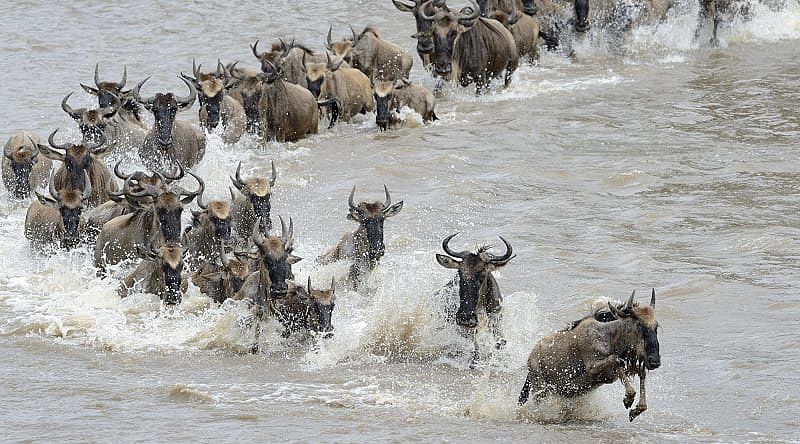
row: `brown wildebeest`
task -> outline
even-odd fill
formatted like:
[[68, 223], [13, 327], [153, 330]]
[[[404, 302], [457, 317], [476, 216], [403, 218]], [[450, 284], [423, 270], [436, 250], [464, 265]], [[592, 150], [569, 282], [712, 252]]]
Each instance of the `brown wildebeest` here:
[[[434, 50], [434, 45], [432, 31], [432, 21], [425, 19], [423, 14], [431, 15], [435, 13], [434, 6], [442, 6], [445, 1], [436, 2], [436, 5], [425, 0], [392, 0], [395, 7], [400, 11], [412, 13], [415, 19], [417, 32], [410, 37], [417, 39], [416, 49], [424, 68], [430, 70], [431, 62], [431, 55]], [[426, 9], [422, 8], [424, 4]]]
[[121, 107], [114, 119], [114, 123], [119, 126], [126, 126], [126, 124], [134, 124], [142, 129], [146, 130], [147, 128], [140, 116], [140, 106], [132, 95], [130, 90], [123, 90], [127, 82], [127, 70], [126, 65], [123, 69], [123, 74], [120, 82], [100, 81], [99, 76], [99, 63], [95, 65], [94, 77], [94, 81], [96, 88], [83, 84], [80, 85], [85, 91], [92, 95], [97, 96], [98, 100], [98, 106], [102, 109], [111, 106], [114, 102], [115, 98], [121, 101]]
[[326, 43], [327, 49], [333, 52], [336, 57], [344, 60], [354, 68], [360, 70], [371, 80], [390, 81], [408, 78], [413, 62], [413, 58], [400, 47], [383, 39], [375, 27], [368, 26], [358, 35], [351, 26], [352, 39], [339, 42], [331, 42], [332, 26], [329, 30]]
[[361, 283], [376, 266], [385, 253], [384, 236], [384, 220], [397, 214], [403, 209], [403, 201], [393, 204], [387, 188], [384, 184], [385, 202], [371, 202], [363, 201], [356, 205], [354, 201], [355, 186], [351, 191], [348, 200], [349, 211], [347, 218], [358, 223], [359, 227], [353, 232], [344, 234], [336, 245], [321, 256], [318, 260], [322, 265], [342, 260], [346, 260], [351, 262], [348, 281], [355, 289]]
[[447, 255], [436, 254], [436, 259], [439, 264], [446, 268], [457, 270], [457, 275], [444, 291], [458, 291], [458, 307], [449, 306], [447, 312], [453, 322], [462, 329], [466, 336], [475, 340], [471, 366], [475, 364], [478, 358], [478, 345], [476, 337], [477, 330], [481, 323], [478, 315], [485, 318], [486, 322], [496, 341], [496, 348], [502, 348], [506, 342], [500, 329], [502, 296], [497, 282], [492, 274], [494, 270], [507, 264], [514, 257], [512, 247], [504, 238], [500, 237], [506, 248], [506, 252], [502, 255], [498, 256], [489, 253], [490, 246], [480, 247], [475, 254], [469, 251], [454, 251], [449, 248], [449, 241], [459, 233], [455, 233], [445, 238], [442, 243], [442, 247]]
[[37, 247], [44, 247], [55, 244], [63, 248], [68, 249], [76, 247], [80, 241], [83, 230], [83, 225], [81, 214], [86, 205], [91, 194], [91, 185], [87, 180], [87, 186], [84, 190], [70, 189], [57, 190], [52, 179], [49, 186], [50, 197], [35, 192], [37, 199], [32, 202], [27, 211], [25, 222], [25, 236]]
[[521, 13], [521, 0], [507, 1], [504, 4], [499, 4], [493, 9], [486, 16], [503, 24], [511, 33], [514, 38], [520, 58], [527, 57], [532, 63], [538, 59], [538, 54], [539, 32], [540, 28], [538, 20], [524, 13]]
[[122, 297], [127, 297], [131, 289], [138, 286], [143, 292], [156, 295], [168, 305], [176, 305], [181, 303], [182, 295], [188, 289], [188, 280], [182, 275], [183, 263], [183, 249], [180, 244], [173, 242], [168, 242], [158, 247], [151, 245], [149, 249], [140, 249], [139, 254], [143, 259], [134, 271], [125, 278], [118, 289], [118, 294]]
[[475, 82], [476, 92], [480, 94], [492, 79], [505, 72], [504, 83], [506, 87], [510, 84], [512, 75], [518, 65], [519, 55], [513, 35], [498, 21], [481, 17], [479, 7], [474, 0], [470, 0], [471, 6], [465, 8], [460, 12], [453, 12], [445, 7], [437, 8], [434, 15], [422, 14], [424, 19], [432, 21], [432, 33], [434, 44], [432, 59], [435, 73], [447, 81], [458, 81], [463, 87]]
[[303, 58], [314, 63], [324, 63], [325, 59], [324, 55], [318, 54], [312, 50], [303, 45], [297, 44], [294, 40], [288, 45], [283, 39], [279, 39], [278, 42], [272, 44], [271, 51], [259, 52], [258, 49], [259, 40], [256, 40], [254, 44], [250, 45], [252, 53], [259, 61], [263, 70], [269, 70], [268, 62], [272, 63], [282, 73], [282, 77], [285, 81], [302, 86], [306, 85], [306, 74], [303, 67]]
[[422, 116], [423, 122], [439, 120], [435, 113], [435, 98], [432, 92], [423, 86], [411, 83], [405, 80], [399, 80], [394, 82], [375, 82], [373, 88], [376, 105], [376, 123], [380, 130], [385, 130], [391, 125], [399, 123], [399, 119], [393, 114], [405, 106], [410, 108]]
[[309, 275], [306, 290], [290, 281], [287, 296], [280, 298], [274, 298], [270, 300], [270, 314], [280, 321], [285, 330], [281, 336], [288, 337], [293, 332], [306, 331], [322, 335], [325, 339], [333, 337], [332, 313], [335, 306], [335, 280], [331, 279], [331, 286], [329, 290], [312, 289], [311, 279]]
[[41, 154], [38, 146], [45, 142], [37, 135], [24, 131], [18, 131], [9, 138], [4, 147], [4, 153], [2, 161], [2, 173], [3, 183], [13, 199], [23, 199], [28, 197], [32, 191], [47, 184], [52, 166], [51, 160]]
[[357, 69], [342, 67], [343, 60], [335, 61], [331, 59], [330, 54], [326, 54], [326, 63], [308, 63], [304, 58], [303, 65], [306, 72], [307, 86], [321, 106], [331, 106], [330, 127], [333, 127], [339, 118], [346, 122], [355, 115], [373, 111], [375, 106], [369, 79], [366, 75]]
[[202, 192], [195, 201], [202, 211], [192, 211], [192, 224], [183, 232], [182, 243], [186, 250], [187, 260], [190, 272], [198, 269], [202, 264], [214, 259], [218, 254], [217, 250], [220, 243], [227, 245], [232, 244], [231, 227], [231, 207], [229, 202], [218, 200], [212, 200], [205, 203]]
[[267, 236], [272, 227], [271, 214], [271, 191], [277, 179], [277, 174], [273, 160], [271, 162], [271, 179], [256, 177], [243, 179], [241, 175], [241, 161], [238, 165], [234, 176], [230, 178], [234, 186], [239, 190], [240, 194], [236, 195], [231, 191], [233, 204], [231, 208], [233, 229], [236, 234], [237, 242], [240, 246], [247, 247], [255, 226], [258, 221], [258, 229], [262, 235]]
[[56, 189], [65, 189], [82, 190], [91, 182], [92, 194], [88, 204], [93, 207], [109, 200], [108, 190], [117, 191], [118, 188], [112, 177], [111, 172], [102, 160], [109, 148], [105, 143], [105, 137], [101, 132], [98, 143], [83, 143], [77, 144], [67, 143], [63, 145], [58, 145], [54, 138], [59, 129], [55, 129], [48, 139], [49, 146], [41, 144], [37, 145], [42, 154], [50, 159], [62, 162], [62, 166], [57, 170], [54, 178]]
[[210, 132], [216, 129], [218, 125], [222, 124], [222, 138], [225, 143], [231, 144], [237, 142], [245, 132], [246, 118], [242, 104], [226, 93], [224, 68], [218, 60], [217, 71], [213, 73], [204, 73], [200, 70], [202, 65], [196, 66], [193, 59], [193, 78], [181, 73], [181, 77], [191, 82], [197, 91], [200, 104], [199, 115], [200, 124], [206, 131]]
[[634, 303], [635, 290], [622, 308], [609, 302], [608, 307], [616, 319], [604, 322], [593, 317], [587, 317], [571, 325], [569, 329], [556, 332], [540, 340], [533, 349], [528, 360], [528, 373], [519, 398], [519, 405], [524, 404], [532, 392], [536, 401], [551, 393], [569, 398], [585, 394], [604, 384], [609, 384], [619, 379], [624, 384], [626, 393], [623, 402], [626, 409], [633, 404], [636, 394], [628, 377], [638, 374], [640, 381], [640, 393], [638, 406], [628, 412], [631, 421], [647, 409], [645, 386], [646, 372], [660, 367], [660, 355], [657, 334], [658, 323], [655, 316], [655, 290], [653, 289], [649, 306], [640, 306]]
[[164, 242], [179, 242], [181, 233], [181, 216], [183, 207], [203, 192], [205, 185], [202, 179], [190, 172], [189, 174], [199, 183], [198, 191], [190, 192], [175, 184], [164, 185], [168, 179], [158, 173], [160, 184], [156, 186], [139, 180], [139, 190], [131, 190], [129, 183], [133, 178], [127, 180], [124, 188], [126, 200], [141, 200], [142, 204], [133, 212], [116, 217], [103, 225], [97, 238], [94, 254], [95, 265], [99, 270], [100, 274], [104, 273], [106, 264], [115, 264], [135, 256], [139, 249], [144, 248], [156, 240]]
[[239, 81], [239, 92], [242, 96], [243, 104], [247, 118], [247, 128], [248, 132], [257, 134], [266, 140], [275, 140], [279, 142], [296, 141], [307, 136], [318, 132], [319, 114], [318, 104], [309, 90], [301, 86], [284, 81], [279, 70], [271, 62], [265, 61], [266, 69], [254, 76], [243, 76], [231, 70], [232, 76]]
[[177, 112], [189, 109], [195, 102], [197, 93], [192, 83], [182, 77], [178, 77], [187, 85], [190, 91], [188, 97], [178, 97], [171, 93], [157, 93], [154, 97], [142, 99], [139, 94], [141, 86], [150, 78], [148, 77], [139, 83], [132, 91], [133, 97], [154, 115], [154, 125], [147, 134], [143, 143], [139, 148], [139, 156], [142, 163], [150, 170], [163, 172], [173, 170], [178, 167], [186, 169], [190, 168], [199, 162], [204, 156], [206, 148], [206, 141], [205, 134], [190, 123], [175, 119]]
[[192, 275], [192, 282], [199, 288], [200, 292], [209, 297], [217, 303], [223, 303], [226, 299], [233, 298], [242, 287], [246, 279], [251, 273], [251, 261], [259, 259], [246, 253], [235, 252], [231, 255], [224, 252], [224, 246], [220, 245], [218, 252], [218, 261], [209, 261]]

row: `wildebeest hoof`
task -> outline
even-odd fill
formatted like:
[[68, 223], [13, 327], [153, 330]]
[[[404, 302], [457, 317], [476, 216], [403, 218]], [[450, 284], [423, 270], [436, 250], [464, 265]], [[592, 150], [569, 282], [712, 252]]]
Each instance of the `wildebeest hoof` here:
[[497, 350], [501, 350], [502, 349], [506, 346], [507, 342], [503, 337], [496, 342], [495, 347]]
[[630, 392], [632, 393], [627, 393], [623, 401], [625, 409], [626, 408], [627, 409], [631, 407], [634, 401], [636, 394], [635, 392]]
[[638, 406], [637, 407], [629, 411], [629, 421], [633, 422], [632, 421], [647, 409], [646, 407]]
[[259, 345], [257, 344], [253, 344], [251, 347], [250, 352], [251, 354], [255, 354], [259, 353]]

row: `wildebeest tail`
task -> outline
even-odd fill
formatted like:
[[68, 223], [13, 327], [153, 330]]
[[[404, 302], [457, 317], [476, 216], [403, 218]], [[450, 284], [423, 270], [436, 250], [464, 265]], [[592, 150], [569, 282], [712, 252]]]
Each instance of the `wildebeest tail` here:
[[531, 388], [531, 376], [529, 371], [527, 375], [518, 400], [518, 405], [521, 406], [525, 404], [528, 400]]

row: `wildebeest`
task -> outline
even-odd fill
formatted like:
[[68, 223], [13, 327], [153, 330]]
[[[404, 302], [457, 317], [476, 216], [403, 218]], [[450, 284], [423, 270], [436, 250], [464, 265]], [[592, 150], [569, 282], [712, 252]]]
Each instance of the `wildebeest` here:
[[335, 280], [331, 279], [331, 285], [329, 290], [312, 289], [311, 279], [309, 275], [306, 289], [291, 282], [286, 296], [281, 298], [271, 298], [270, 303], [270, 314], [276, 318], [284, 326], [285, 330], [282, 335], [287, 338], [293, 332], [306, 331], [321, 334], [323, 338], [331, 338], [333, 334], [332, 314], [335, 306]]
[[233, 203], [231, 207], [232, 219], [232, 225], [239, 245], [247, 246], [257, 222], [260, 233], [266, 236], [272, 228], [271, 213], [271, 192], [277, 178], [277, 174], [273, 160], [271, 161], [271, 179], [256, 177], [243, 179], [241, 175], [241, 162], [239, 162], [234, 176], [229, 179], [241, 194], [237, 196], [231, 191]]
[[[423, 14], [433, 15], [434, 11], [433, 4], [424, 0], [392, 0], [395, 7], [402, 12], [410, 12], [414, 16], [416, 24], [416, 33], [410, 37], [417, 39], [416, 49], [424, 68], [429, 69], [431, 62], [431, 55], [434, 51], [434, 47], [432, 31], [432, 21], [424, 18]], [[426, 9], [422, 8], [424, 4]]]
[[[103, 225], [96, 242], [94, 254], [94, 262], [100, 273], [104, 273], [106, 264], [116, 264], [123, 260], [133, 258], [139, 249], [147, 247], [155, 240], [161, 242], [179, 242], [181, 233], [181, 216], [183, 207], [203, 192], [205, 185], [201, 178], [190, 172], [199, 185], [198, 191], [189, 192], [179, 185], [157, 186], [140, 182], [140, 190], [126, 192], [126, 199], [146, 199], [147, 204], [128, 214], [116, 217]], [[166, 183], [167, 179], [158, 173], [161, 183]]]
[[194, 271], [203, 264], [217, 257], [219, 243], [230, 245], [232, 240], [231, 231], [231, 207], [229, 202], [218, 200], [212, 200], [205, 203], [202, 192], [197, 198], [196, 202], [202, 211], [192, 211], [192, 225], [186, 228], [182, 237], [182, 244], [185, 248], [190, 271]]
[[437, 8], [434, 15], [422, 14], [424, 19], [432, 21], [432, 32], [434, 44], [434, 51], [431, 58], [436, 74], [448, 81], [458, 81], [463, 87], [475, 82], [477, 93], [481, 93], [493, 78], [499, 76], [501, 72], [505, 72], [504, 83], [506, 87], [510, 84], [512, 75], [518, 65], [519, 55], [513, 35], [498, 21], [481, 17], [479, 8], [475, 0], [470, 0], [472, 6], [464, 8], [461, 12], [453, 12], [445, 7]]
[[88, 93], [98, 97], [98, 105], [101, 109], [111, 106], [114, 102], [115, 98], [121, 101], [122, 106], [115, 117], [115, 123], [121, 126], [125, 126], [125, 123], [137, 125], [142, 129], [146, 130], [146, 126], [140, 116], [140, 106], [132, 95], [130, 90], [124, 91], [127, 81], [127, 67], [123, 67], [123, 74], [120, 82], [100, 81], [99, 76], [99, 63], [95, 65], [94, 77], [94, 81], [96, 88], [83, 84], [80, 86]]
[[658, 323], [655, 316], [655, 290], [653, 289], [649, 306], [640, 306], [634, 303], [635, 290], [622, 308], [609, 303], [608, 308], [617, 319], [605, 323], [590, 316], [572, 324], [569, 329], [556, 332], [540, 340], [534, 347], [528, 360], [528, 373], [519, 398], [520, 406], [525, 403], [532, 392], [536, 401], [551, 393], [569, 398], [585, 394], [604, 384], [609, 384], [619, 379], [624, 383], [626, 393], [623, 402], [626, 409], [632, 405], [636, 394], [629, 380], [630, 375], [638, 375], [640, 379], [639, 404], [628, 413], [631, 421], [647, 409], [645, 389], [646, 372], [660, 367], [660, 354], [657, 333]]
[[514, 38], [520, 58], [524, 57], [528, 57], [532, 62], [538, 59], [538, 48], [540, 27], [537, 19], [527, 14], [521, 12], [522, 9], [521, 0], [508, 0], [504, 2], [497, 2], [498, 4], [487, 8], [493, 9], [483, 12], [483, 5], [481, 5], [482, 13], [487, 17], [498, 21], [504, 25], [511, 33]]
[[189, 109], [195, 102], [197, 93], [192, 83], [184, 78], [178, 77], [189, 87], [189, 97], [178, 97], [171, 93], [157, 93], [154, 97], [142, 99], [139, 94], [141, 86], [150, 78], [148, 77], [139, 83], [132, 91], [134, 98], [153, 114], [154, 118], [153, 126], [147, 134], [143, 143], [139, 149], [139, 156], [142, 163], [149, 169], [156, 171], [171, 171], [179, 166], [185, 169], [191, 168], [203, 158], [206, 148], [206, 141], [205, 134], [188, 122], [175, 119], [177, 112]]
[[315, 63], [322, 63], [326, 60], [324, 56], [316, 53], [310, 49], [293, 41], [289, 44], [280, 38], [279, 41], [272, 44], [271, 51], [259, 52], [258, 49], [259, 40], [257, 40], [250, 46], [253, 54], [259, 61], [263, 70], [269, 70], [270, 68], [267, 62], [272, 63], [281, 73], [284, 81], [302, 86], [306, 85], [306, 75], [303, 65], [303, 60], [306, 59]]
[[81, 239], [83, 224], [81, 214], [89, 199], [92, 189], [87, 178], [87, 187], [82, 190], [74, 189], [66, 189], [57, 190], [52, 179], [50, 182], [49, 189], [50, 196], [45, 196], [36, 192], [37, 199], [31, 202], [26, 215], [25, 224], [25, 237], [38, 247], [43, 247], [56, 244], [63, 248], [69, 249], [77, 246]]
[[271, 298], [278, 298], [285, 297], [289, 288], [288, 281], [295, 279], [292, 270], [292, 265], [303, 259], [292, 254], [293, 248], [293, 224], [291, 217], [288, 231], [283, 219], [279, 217], [281, 225], [281, 236], [263, 236], [259, 230], [254, 229], [252, 234], [254, 244], [258, 249], [259, 259], [259, 270], [251, 274], [245, 281], [240, 290], [236, 295], [236, 299], [244, 299], [252, 301], [262, 314], [268, 308], [268, 304]]
[[[734, 17], [739, 16], [746, 19], [751, 18], [752, 14], [750, 2], [730, 0], [700, 0], [700, 5], [695, 33], [695, 39], [699, 38], [702, 28], [710, 22], [712, 26], [710, 44], [716, 47], [719, 43], [718, 33], [719, 27], [723, 21], [731, 21]], [[779, 5], [783, 2], [777, 2]]]
[[108, 147], [105, 143], [105, 136], [100, 133], [98, 143], [91, 143], [83, 142], [79, 144], [68, 143], [61, 145], [57, 144], [54, 138], [59, 129], [55, 129], [48, 138], [49, 146], [41, 144], [37, 145], [42, 154], [51, 159], [62, 162], [62, 166], [56, 171], [54, 180], [56, 189], [67, 189], [82, 190], [91, 182], [92, 194], [88, 202], [89, 206], [95, 206], [108, 200], [108, 190], [117, 191], [118, 187], [112, 176], [111, 172], [104, 162], [102, 157], [108, 152]]
[[[455, 233], [445, 238], [442, 243], [442, 247], [446, 255], [436, 254], [436, 259], [439, 264], [446, 268], [458, 270], [457, 276], [448, 284], [447, 291], [457, 291], [458, 295], [457, 307], [452, 306], [447, 308], [448, 318], [452, 317], [455, 324], [463, 329], [467, 336], [476, 339], [476, 332], [481, 322], [479, 315], [485, 320], [496, 341], [496, 348], [501, 348], [506, 342], [500, 328], [502, 305], [502, 296], [497, 282], [492, 274], [497, 268], [504, 266], [514, 257], [512, 247], [504, 238], [500, 237], [506, 248], [506, 252], [499, 256], [489, 253], [490, 246], [482, 246], [474, 253], [467, 251], [455, 251], [450, 249], [449, 242], [459, 233]], [[478, 344], [476, 340], [471, 365], [478, 360]]]
[[242, 96], [244, 109], [247, 116], [247, 126], [248, 132], [257, 134], [266, 140], [275, 140], [279, 142], [296, 141], [307, 136], [318, 132], [319, 114], [318, 104], [309, 90], [301, 86], [284, 81], [279, 70], [271, 62], [265, 61], [266, 69], [254, 76], [242, 76], [232, 71], [232, 76], [240, 81], [239, 92]]
[[351, 117], [359, 113], [363, 114], [375, 110], [375, 105], [369, 79], [366, 75], [357, 69], [342, 67], [342, 60], [335, 61], [331, 59], [330, 54], [326, 54], [327, 58], [326, 63], [307, 63], [304, 58], [303, 65], [305, 69], [308, 88], [321, 105], [327, 105], [331, 106], [330, 128], [341, 118], [344, 121], [349, 121]]
[[105, 136], [105, 140], [109, 139], [105, 133], [107, 125], [107, 119], [111, 119], [117, 112], [120, 106], [120, 100], [114, 95], [112, 104], [106, 107], [97, 109], [91, 109], [83, 108], [73, 109], [68, 103], [69, 98], [74, 94], [70, 93], [62, 99], [61, 106], [63, 111], [76, 121], [83, 137], [83, 142], [94, 143], [100, 142], [101, 135]]
[[348, 281], [353, 287], [357, 287], [377, 265], [385, 253], [384, 236], [384, 220], [397, 214], [403, 209], [403, 201], [393, 204], [387, 188], [384, 184], [385, 202], [371, 202], [363, 201], [356, 205], [354, 201], [355, 186], [351, 191], [348, 198], [349, 211], [347, 218], [358, 223], [359, 227], [353, 232], [344, 234], [336, 245], [321, 256], [318, 260], [322, 265], [342, 260], [351, 261]]
[[193, 78], [181, 73], [182, 77], [190, 81], [196, 89], [200, 104], [199, 115], [200, 124], [205, 130], [210, 132], [216, 129], [218, 125], [222, 125], [222, 138], [225, 143], [231, 144], [237, 142], [245, 132], [246, 118], [243, 107], [240, 102], [226, 94], [226, 90], [224, 82], [224, 68], [219, 61], [215, 73], [204, 73], [200, 70], [202, 65], [196, 67], [193, 60]]
[[38, 146], [45, 142], [37, 135], [24, 131], [18, 131], [9, 138], [4, 147], [4, 153], [2, 161], [2, 176], [4, 185], [14, 199], [23, 199], [29, 196], [32, 191], [47, 184], [52, 166], [52, 161], [40, 153]]
[[192, 282], [199, 288], [200, 292], [209, 297], [217, 303], [221, 303], [229, 298], [233, 298], [242, 287], [246, 279], [251, 273], [251, 261], [258, 258], [254, 258], [249, 255], [236, 252], [229, 254], [225, 252], [224, 246], [220, 245], [218, 252], [218, 261], [209, 261], [192, 275]]
[[394, 82], [374, 82], [374, 97], [376, 105], [376, 123], [380, 130], [386, 130], [392, 124], [396, 124], [398, 120], [393, 113], [399, 111], [403, 106], [408, 107], [420, 114], [424, 123], [439, 119], [435, 113], [435, 98], [432, 92], [423, 86], [411, 83], [405, 80], [399, 80]]
[[344, 60], [354, 68], [360, 70], [371, 80], [390, 81], [407, 78], [413, 65], [413, 58], [400, 47], [383, 39], [375, 27], [368, 26], [358, 35], [351, 26], [352, 40], [335, 43], [331, 41], [331, 29], [329, 29], [326, 45], [329, 50], [333, 52], [336, 57]]
[[180, 304], [182, 300], [182, 295], [188, 289], [188, 281], [182, 273], [183, 265], [183, 249], [180, 244], [173, 242], [168, 242], [160, 246], [151, 245], [149, 249], [140, 248], [139, 254], [143, 259], [133, 272], [124, 279], [118, 290], [121, 297], [126, 297], [132, 289], [138, 287], [144, 292], [156, 295], [168, 305]]

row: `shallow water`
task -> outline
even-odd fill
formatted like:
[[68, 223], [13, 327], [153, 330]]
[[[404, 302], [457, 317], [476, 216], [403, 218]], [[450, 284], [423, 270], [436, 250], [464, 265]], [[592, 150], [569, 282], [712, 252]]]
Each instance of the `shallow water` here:
[[[757, 7], [754, 20], [723, 28], [721, 48], [698, 47], [691, 39], [697, 5], [687, 4], [660, 27], [636, 30], [620, 47], [610, 47], [598, 31], [574, 45], [574, 57], [546, 53], [537, 67], [522, 66], [509, 89], [476, 98], [469, 89], [447, 88], [437, 106], [438, 122], [424, 127], [411, 115], [405, 128], [379, 134], [370, 115], [297, 143], [259, 146], [249, 139], [226, 147], [212, 134], [207, 155], [197, 169], [214, 196], [225, 197], [236, 161], [243, 160], [246, 174], [267, 171], [272, 158], [280, 174], [273, 196], [273, 215], [291, 216], [295, 223], [298, 280], [310, 275], [320, 284], [346, 276], [347, 265], [316, 266], [312, 260], [355, 226], [345, 219], [348, 191], [356, 184], [358, 198], [381, 199], [384, 183], [405, 209], [386, 223], [387, 254], [363, 293], [338, 291], [333, 340], [281, 340], [277, 327], [269, 324], [260, 355], [246, 355], [251, 339], [245, 310], [233, 303], [214, 308], [194, 287], [178, 310], [163, 310], [154, 296], [137, 295], [121, 301], [114, 292], [118, 281], [96, 279], [87, 250], [44, 257], [33, 252], [22, 234], [25, 208], [0, 191], [0, 353], [4, 358], [0, 398], [7, 400], [2, 416], [7, 441], [242, 441], [407, 441], [663, 442], [799, 441], [800, 404], [796, 334], [800, 329], [799, 241], [800, 167], [796, 151], [800, 128], [800, 5], [790, 1], [780, 13]], [[127, 7], [83, 1], [64, 6], [23, 1], [0, 17], [5, 33], [0, 64], [6, 80], [0, 98], [5, 137], [22, 128], [46, 135], [56, 128], [75, 138], [78, 129], [58, 107], [62, 96], [76, 90], [75, 105], [92, 103], [78, 85], [91, 82], [93, 64], [99, 60], [102, 79], [117, 80], [127, 63], [130, 84], [152, 74], [143, 95], [169, 89], [185, 94], [176, 73], [190, 70], [193, 56], [206, 65], [238, 59], [254, 67], [247, 43], [290, 35], [320, 50], [328, 23], [334, 24], [334, 36], [370, 23], [413, 53], [414, 23], [386, 1], [250, 3], [233, 8], [227, 3], [132, 2]], [[616, 383], [572, 404], [552, 400], [536, 409], [514, 405], [525, 376], [526, 356], [537, 339], [583, 314], [597, 297], [624, 298], [634, 287], [643, 294], [656, 287], [663, 366], [648, 377], [648, 411], [631, 424], [622, 406], [623, 388]], [[433, 295], [451, 276], [433, 260], [442, 238], [459, 230], [455, 245], [467, 247], [509, 239], [518, 257], [495, 274], [504, 294], [506, 349], [486, 357], [478, 370], [467, 369], [469, 343], [438, 317], [443, 302]], [[432, 87], [434, 82], [416, 65], [411, 79]], [[181, 117], [196, 121], [195, 110]]]

